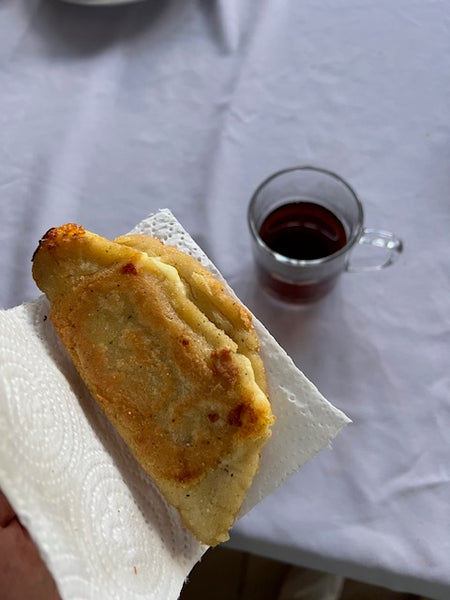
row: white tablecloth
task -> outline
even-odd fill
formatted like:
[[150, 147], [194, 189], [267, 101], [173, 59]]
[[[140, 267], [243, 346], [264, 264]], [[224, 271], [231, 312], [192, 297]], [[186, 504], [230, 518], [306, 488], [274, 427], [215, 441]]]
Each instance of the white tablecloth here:
[[[0, 12], [0, 306], [10, 307], [39, 295], [30, 276], [30, 258], [40, 236], [51, 226], [73, 221], [108, 237], [122, 234], [155, 209], [168, 206], [227, 277], [234, 288], [325, 396], [354, 420], [333, 444], [235, 526], [230, 546], [443, 600], [450, 598], [450, 249], [448, 238], [450, 227], [450, 11], [446, 0], [317, 1], [153, 0], [112, 8], [81, 7], [52, 0], [2, 0]], [[345, 274], [334, 294], [304, 311], [278, 307], [261, 294], [254, 281], [246, 221], [246, 204], [255, 187], [271, 172], [297, 164], [313, 164], [334, 170], [350, 182], [364, 201], [367, 225], [392, 229], [404, 239], [405, 251], [395, 266], [375, 273]]]

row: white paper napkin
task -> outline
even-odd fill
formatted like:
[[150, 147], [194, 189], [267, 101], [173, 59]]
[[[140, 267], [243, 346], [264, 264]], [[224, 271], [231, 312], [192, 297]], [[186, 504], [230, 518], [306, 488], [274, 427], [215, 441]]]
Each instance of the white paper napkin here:
[[[179, 595], [185, 578], [206, 549], [182, 525], [176, 510], [167, 504], [148, 476], [143, 472], [90, 396], [59, 341], [48, 318], [48, 302], [43, 296], [36, 301], [0, 313], [0, 485], [35, 541], [56, 582], [63, 599], [103, 600], [175, 600]], [[241, 512], [245, 513], [330, 442], [349, 419], [328, 402], [304, 376], [261, 324], [255, 321], [262, 343], [262, 355], [266, 366], [270, 399], [277, 418], [271, 438], [263, 451], [261, 465]], [[215, 267], [168, 210], [162, 210], [140, 223], [133, 231], [152, 235], [178, 247], [198, 259], [220, 277]]]

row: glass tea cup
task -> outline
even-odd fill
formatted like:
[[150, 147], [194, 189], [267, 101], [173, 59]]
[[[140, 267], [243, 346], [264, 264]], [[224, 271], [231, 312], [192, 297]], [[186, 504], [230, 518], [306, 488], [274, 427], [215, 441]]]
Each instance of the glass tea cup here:
[[[252, 239], [252, 247], [258, 279], [263, 288], [278, 299], [287, 302], [301, 304], [318, 300], [331, 291], [343, 271], [357, 271], [378, 270], [392, 264], [402, 251], [402, 242], [393, 232], [365, 227], [363, 207], [357, 195], [347, 182], [333, 172], [320, 168], [308, 166], [287, 168], [272, 175], [262, 182], [251, 198], [248, 209], [248, 223]], [[350, 252], [358, 245], [367, 245], [384, 252], [380, 254], [381, 260], [373, 261], [373, 256], [351, 263]]]

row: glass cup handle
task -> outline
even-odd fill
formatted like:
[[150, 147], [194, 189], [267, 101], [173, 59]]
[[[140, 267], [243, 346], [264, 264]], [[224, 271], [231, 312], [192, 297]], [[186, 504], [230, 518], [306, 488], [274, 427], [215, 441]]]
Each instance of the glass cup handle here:
[[[368, 246], [374, 249], [384, 251], [383, 255], [384, 259], [380, 262], [379, 260], [374, 261], [374, 256], [375, 252], [370, 252], [371, 256], [367, 255], [359, 257], [355, 256], [348, 258], [345, 269], [349, 272], [356, 272], [380, 270], [394, 263], [399, 256], [403, 249], [403, 242], [393, 233], [389, 231], [370, 228], [364, 228], [358, 242], [359, 246]], [[355, 255], [359, 254], [356, 245]]]

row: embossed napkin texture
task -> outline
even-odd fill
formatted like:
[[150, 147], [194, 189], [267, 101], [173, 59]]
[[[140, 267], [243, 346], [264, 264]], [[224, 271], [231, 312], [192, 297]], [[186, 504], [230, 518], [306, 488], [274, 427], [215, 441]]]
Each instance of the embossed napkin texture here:
[[[103, 600], [175, 600], [179, 596], [184, 580], [206, 549], [183, 527], [176, 510], [167, 504], [149, 477], [143, 472], [90, 396], [55, 333], [48, 316], [49, 306], [44, 296], [35, 301], [0, 313], [0, 485], [35, 541], [56, 582], [63, 599]], [[262, 454], [261, 465], [241, 512], [242, 516], [329, 443], [348, 421], [345, 415], [330, 404], [304, 376], [261, 324], [255, 321], [261, 339], [271, 401], [277, 419], [272, 436]], [[138, 225], [132, 232], [153, 235], [193, 255], [220, 277], [216, 268], [168, 210], [161, 210]]]

